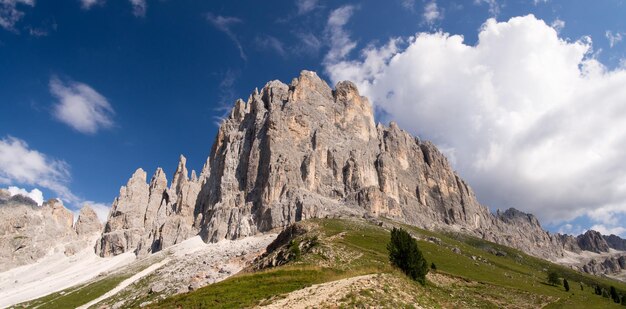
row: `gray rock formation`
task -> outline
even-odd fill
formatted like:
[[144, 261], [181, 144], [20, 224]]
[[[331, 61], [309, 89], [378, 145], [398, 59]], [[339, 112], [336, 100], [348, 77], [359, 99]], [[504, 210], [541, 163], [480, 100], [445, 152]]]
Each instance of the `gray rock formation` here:
[[626, 251], [626, 240], [621, 238], [618, 236], [612, 234], [608, 236], [602, 235], [604, 236], [602, 236], [610, 248], [612, 248], [616, 250], [625, 251]]
[[0, 193], [0, 272], [14, 267], [31, 263], [36, 261], [52, 251], [61, 251], [67, 255], [71, 255], [80, 250], [92, 246], [93, 236], [101, 232], [101, 224], [97, 219], [93, 220], [95, 213], [87, 206], [82, 209], [76, 225], [73, 224], [73, 214], [68, 210], [57, 199], [52, 199], [46, 202], [40, 207], [28, 197], [16, 195], [7, 199], [6, 194]]
[[583, 265], [581, 269], [585, 272], [596, 275], [600, 275], [603, 274], [607, 275], [614, 274], [618, 274], [626, 269], [626, 253], [625, 255], [608, 257], [601, 261], [594, 259], [590, 260], [587, 264]]
[[74, 224], [74, 230], [78, 236], [89, 235], [93, 235], [94, 233], [98, 233], [102, 231], [103, 226], [94, 210], [88, 206], [84, 206], [79, 212], [78, 218]]
[[194, 212], [200, 187], [200, 183], [196, 177], [189, 180], [185, 157], [181, 155], [178, 167], [174, 175], [171, 185], [168, 189], [166, 175], [161, 168], [157, 169], [150, 182], [146, 183], [146, 172], [141, 169], [137, 170], [128, 181], [127, 185], [120, 189], [120, 194], [114, 202], [102, 236], [96, 246], [96, 252], [102, 256], [116, 255], [128, 251], [134, 251], [140, 255], [158, 251], [164, 248], [180, 242], [192, 236], [197, 235], [198, 231], [194, 226]]
[[99, 254], [106, 256], [133, 250], [139, 254], [157, 251], [199, 233], [206, 242], [238, 238], [283, 227], [300, 220], [338, 214], [381, 216], [426, 228], [460, 231], [517, 248], [541, 257], [554, 258], [562, 255], [564, 246], [572, 246], [571, 239], [547, 233], [534, 217], [512, 209], [495, 215], [479, 203], [471, 189], [451, 168], [446, 158], [432, 143], [419, 140], [401, 129], [393, 121], [389, 126], [375, 125], [371, 106], [351, 82], [339, 82], [333, 90], [313, 72], [304, 71], [288, 85], [275, 81], [269, 82], [261, 91], [255, 90], [246, 101], [237, 100], [229, 116], [220, 127], [209, 157], [199, 177], [189, 179], [183, 156], [169, 188], [163, 171], [159, 168], [148, 185], [144, 170], [138, 169], [115, 201], [105, 230], [96, 248]]
[[590, 251], [598, 253], [603, 252], [609, 252], [609, 246], [603, 237], [599, 232], [593, 230], [589, 230], [583, 234], [578, 236], [577, 240], [579, 247], [583, 250]]

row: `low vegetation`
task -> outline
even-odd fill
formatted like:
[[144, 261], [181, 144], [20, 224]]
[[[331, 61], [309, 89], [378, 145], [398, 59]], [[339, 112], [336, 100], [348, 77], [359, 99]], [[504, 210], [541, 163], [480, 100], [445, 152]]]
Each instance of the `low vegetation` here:
[[[305, 232], [294, 235], [282, 244], [285, 260], [276, 267], [260, 267], [261, 260], [244, 271], [225, 280], [185, 294], [181, 294], [159, 301], [158, 297], [131, 300], [129, 307], [150, 302], [148, 308], [237, 308], [269, 305], [281, 299], [288, 299], [288, 294], [311, 286], [312, 294], [319, 290], [316, 285], [362, 276], [369, 279], [358, 281], [344, 288], [331, 291], [336, 294], [331, 304], [322, 303], [318, 306], [408, 308], [416, 306], [427, 308], [501, 308], [509, 307], [524, 308], [623, 308], [626, 285], [610, 279], [585, 274], [529, 256], [520, 251], [458, 233], [437, 233], [387, 221], [377, 224], [355, 219], [315, 219], [299, 223]], [[141, 269], [137, 268], [104, 276], [95, 281], [16, 306], [18, 308], [74, 308], [98, 297]], [[418, 265], [416, 273], [426, 275], [422, 285], [408, 276], [391, 262], [388, 244], [393, 243], [391, 233], [395, 228], [405, 232], [399, 247], [419, 250], [423, 263], [408, 263]], [[551, 285], [550, 273], [556, 273], [559, 284]], [[565, 283], [573, 286], [580, 285], [581, 289], [565, 289]], [[413, 241], [408, 243], [406, 235]], [[617, 302], [614, 293], [620, 298]]]
[[[390, 230], [365, 221], [342, 219], [320, 219], [299, 223], [307, 226], [308, 233], [296, 237], [285, 245], [286, 250], [295, 250], [294, 244], [315, 236], [316, 245], [310, 249], [301, 251], [298, 259], [290, 260], [287, 264], [258, 271], [249, 270], [216, 284], [210, 285], [192, 292], [175, 296], [155, 304], [150, 308], [195, 308], [212, 307], [219, 308], [265, 306], [284, 298], [291, 292], [319, 284], [363, 275], [376, 274], [369, 285], [352, 284], [343, 297], [337, 298], [337, 307], [411, 307], [417, 305], [423, 307], [498, 308], [514, 306], [520, 308], [608, 308], [619, 305], [611, 299], [595, 295], [593, 289], [571, 289], [567, 292], [561, 285], [553, 286], [547, 281], [549, 270], [553, 271], [570, 284], [576, 282], [582, 285], [604, 288], [607, 294], [612, 284], [619, 294], [626, 290], [626, 285], [609, 279], [587, 275], [526, 255], [520, 251], [461, 234], [443, 234], [418, 229], [410, 226], [393, 224], [397, 229], [401, 228], [417, 240], [417, 245], [423, 256], [437, 270], [427, 274], [424, 285], [412, 280], [390, 262], [387, 245], [391, 241]], [[494, 249], [501, 253], [494, 255]]]

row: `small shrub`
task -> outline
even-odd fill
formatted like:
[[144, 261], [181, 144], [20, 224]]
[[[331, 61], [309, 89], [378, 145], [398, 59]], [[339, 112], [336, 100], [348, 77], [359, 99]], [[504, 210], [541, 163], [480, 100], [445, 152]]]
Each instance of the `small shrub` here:
[[568, 283], [567, 279], [564, 279], [563, 281], [563, 285], [566, 292], [568, 292], [570, 289], [569, 283]]
[[399, 268], [407, 275], [414, 280], [422, 284], [425, 284], [425, 277], [428, 271], [428, 265], [419, 248], [417, 242], [409, 233], [402, 229], [398, 229], [394, 228], [391, 232], [391, 240], [387, 247], [391, 263]]
[[430, 266], [431, 270], [436, 271], [437, 269], [437, 268], [434, 262], [430, 264], [432, 265]]
[[301, 254], [300, 246], [300, 242], [296, 240], [291, 240], [290, 244], [289, 242], [288, 252], [292, 255], [294, 260], [298, 260], [300, 258]]
[[554, 271], [549, 271], [547, 279], [549, 284], [556, 286], [561, 284], [560, 277], [558, 273]]

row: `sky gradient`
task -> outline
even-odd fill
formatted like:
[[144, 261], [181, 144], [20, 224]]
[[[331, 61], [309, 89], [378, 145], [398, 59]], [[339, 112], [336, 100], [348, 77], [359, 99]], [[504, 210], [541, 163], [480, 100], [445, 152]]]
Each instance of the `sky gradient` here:
[[398, 121], [401, 127], [422, 138], [432, 140], [447, 154], [462, 177], [467, 179], [481, 202], [492, 209], [513, 207], [536, 214], [550, 230], [577, 234], [592, 227], [606, 233], [626, 234], [626, 166], [621, 162], [626, 152], [626, 92], [626, 45], [621, 38], [626, 35], [626, 5], [621, 1], [597, 2], [540, 0], [516, 1], [485, 0], [467, 1], [325, 1], [309, 0], [274, 1], [260, 5], [258, 1], [44, 0], [0, 0], [0, 187], [41, 191], [42, 198], [60, 197], [69, 208], [76, 209], [86, 202], [98, 205], [104, 212], [135, 169], [141, 167], [151, 175], [160, 165], [171, 178], [180, 154], [186, 155], [188, 169], [200, 170], [208, 155], [220, 121], [238, 97], [246, 98], [252, 90], [275, 78], [288, 83], [304, 69], [315, 71], [331, 83], [344, 79], [354, 80], [371, 100], [380, 122]]

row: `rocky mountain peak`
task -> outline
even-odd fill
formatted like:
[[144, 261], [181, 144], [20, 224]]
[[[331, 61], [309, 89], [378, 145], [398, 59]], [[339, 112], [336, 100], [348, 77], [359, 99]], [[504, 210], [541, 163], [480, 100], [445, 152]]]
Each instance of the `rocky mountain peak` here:
[[101, 225], [92, 209], [82, 209], [76, 225], [74, 225], [72, 212], [65, 208], [59, 200], [55, 199], [48, 200], [40, 208], [32, 199], [22, 198], [13, 198], [20, 195], [16, 195], [1, 203], [0, 208], [0, 255], [0, 272], [18, 266], [34, 262], [51, 252], [62, 252], [67, 255], [71, 255], [83, 249], [92, 247], [93, 236], [101, 231]]
[[534, 215], [523, 212], [518, 210], [514, 208], [510, 208], [503, 212], [499, 210], [497, 212], [497, 216], [499, 216], [503, 221], [511, 223], [516, 222], [522, 222], [528, 224], [534, 225], [539, 227], [541, 226], [539, 221]]
[[[293, 222], [330, 215], [381, 216], [425, 228], [459, 231], [518, 248], [541, 257], [552, 257], [563, 255], [563, 240], [543, 230], [534, 216], [511, 210], [494, 215], [485, 207], [479, 204], [471, 188], [454, 172], [445, 156], [431, 142], [423, 141], [402, 130], [393, 121], [389, 126], [375, 125], [372, 107], [367, 98], [361, 96], [355, 84], [347, 81], [338, 83], [333, 89], [314, 72], [304, 71], [288, 85], [276, 80], [268, 82], [261, 90], [255, 89], [246, 101], [240, 99], [235, 102], [230, 114], [221, 124], [210, 152], [199, 178], [187, 176], [186, 160], [181, 156], [170, 188], [145, 184], [145, 173], [137, 171], [115, 201], [97, 251], [104, 256], [134, 250], [139, 254], [157, 251], [199, 233], [206, 242], [233, 239], [288, 226]], [[159, 183], [163, 183], [162, 171], [157, 171]]]
[[78, 217], [74, 225], [74, 229], [79, 236], [87, 235], [91, 235], [96, 232], [101, 232], [103, 227], [96, 213], [89, 205], [85, 205], [80, 209]]
[[173, 177], [172, 182], [172, 188], [179, 190], [180, 186], [185, 182], [189, 180], [188, 177], [188, 172], [186, 166], [186, 158], [181, 154], [179, 158], [179, 162], [176, 170]]
[[609, 246], [606, 241], [599, 232], [592, 230], [588, 230], [583, 234], [578, 236], [577, 239], [579, 245], [582, 250], [590, 251], [598, 253], [603, 252], [609, 252]]
[[612, 234], [608, 236], [603, 236], [604, 240], [606, 241], [610, 248], [616, 249], [617, 250], [626, 251], [626, 240], [616, 235]]

